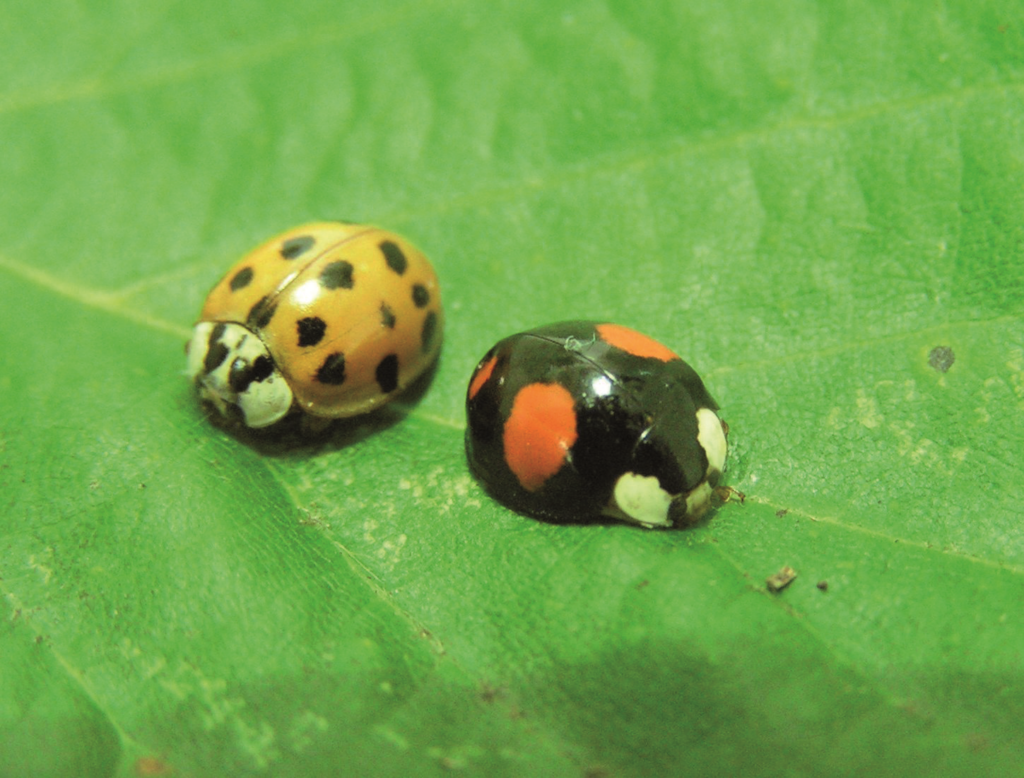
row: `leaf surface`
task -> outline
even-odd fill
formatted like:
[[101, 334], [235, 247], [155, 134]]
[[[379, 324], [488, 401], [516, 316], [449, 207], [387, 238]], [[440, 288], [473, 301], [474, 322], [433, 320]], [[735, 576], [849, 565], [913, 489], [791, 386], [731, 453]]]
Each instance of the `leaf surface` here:
[[[1024, 226], [1024, 15], [1012, 2], [616, 2], [236, 3], [47, 3], [9, 11], [0, 39], [0, 213], [0, 498], [0, 586], [7, 612], [0, 638], [0, 776], [449, 775], [521, 776], [1015, 774], [1024, 756], [1024, 539], [1019, 518], [1024, 497]], [[515, 515], [492, 501], [467, 472], [462, 447], [465, 382], [484, 351], [507, 334], [570, 317], [615, 320], [666, 342], [702, 374], [731, 428], [728, 484], [745, 494], [690, 531], [660, 532], [619, 525], [554, 526]], [[372, 222], [403, 233], [427, 252], [440, 274], [448, 319], [443, 358], [424, 396], [305, 444], [232, 434], [209, 423], [184, 377], [182, 347], [206, 292], [239, 255], [284, 228], [324, 217]], [[799, 577], [773, 595], [764, 580], [787, 564]]]

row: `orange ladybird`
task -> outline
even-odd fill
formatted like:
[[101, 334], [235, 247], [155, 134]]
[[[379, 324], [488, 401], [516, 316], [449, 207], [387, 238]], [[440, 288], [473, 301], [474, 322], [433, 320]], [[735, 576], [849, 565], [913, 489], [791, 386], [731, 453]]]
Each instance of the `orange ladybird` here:
[[269, 426], [294, 411], [326, 419], [355, 416], [382, 406], [421, 375], [436, 360], [442, 340], [443, 316], [437, 277], [427, 258], [403, 238], [379, 228], [340, 222], [323, 222], [297, 227], [273, 238], [241, 259], [209, 293], [187, 348], [188, 373], [202, 397], [226, 416], [237, 416], [253, 429]]

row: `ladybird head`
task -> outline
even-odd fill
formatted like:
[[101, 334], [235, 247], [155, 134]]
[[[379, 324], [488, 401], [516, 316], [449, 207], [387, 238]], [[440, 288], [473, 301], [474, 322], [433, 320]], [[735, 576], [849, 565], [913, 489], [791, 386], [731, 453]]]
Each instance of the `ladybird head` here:
[[269, 426], [286, 415], [292, 407], [293, 396], [289, 385], [278, 369], [261, 339], [247, 328], [237, 323], [209, 322], [204, 321], [195, 325], [192, 338], [186, 347], [188, 376], [196, 385], [202, 399], [209, 402], [224, 416], [236, 415], [240, 412], [247, 427], [258, 428]]

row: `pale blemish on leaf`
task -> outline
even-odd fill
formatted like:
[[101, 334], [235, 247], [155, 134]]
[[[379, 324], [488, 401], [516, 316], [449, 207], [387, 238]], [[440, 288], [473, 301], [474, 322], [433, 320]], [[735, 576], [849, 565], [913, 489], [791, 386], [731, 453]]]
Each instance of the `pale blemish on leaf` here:
[[275, 744], [276, 736], [274, 729], [268, 722], [261, 720], [254, 726], [240, 718], [234, 718], [233, 723], [237, 746], [242, 754], [247, 754], [258, 769], [263, 770], [281, 758], [281, 753]]
[[482, 757], [485, 753], [480, 747], [469, 744], [464, 745], [458, 745], [448, 749], [444, 749], [437, 747], [431, 747], [427, 749], [427, 755], [438, 762], [441, 767], [447, 770], [457, 771], [462, 770], [469, 766], [471, 761]]
[[375, 538], [373, 533], [379, 526], [379, 522], [372, 518], [366, 518], [363, 523], [363, 528], [364, 532], [363, 537], [364, 541], [368, 543], [375, 543]]
[[839, 407], [833, 407], [830, 410], [825, 422], [828, 427], [832, 429], [836, 429], [846, 425], [842, 423], [846, 416], [844, 409]]
[[[31, 554], [28, 559], [30, 568], [38, 572], [42, 575], [43, 583], [48, 584], [52, 578], [53, 572], [52, 568], [42, 562], [36, 554]], [[53, 552], [51, 548], [46, 548], [45, 553], [48, 561], [52, 561]]]
[[423, 487], [421, 483], [402, 477], [398, 483], [398, 488], [403, 491], [411, 491], [414, 498], [419, 499], [423, 494]]
[[167, 666], [166, 658], [161, 655], [148, 657], [147, 652], [130, 638], [126, 637], [119, 642], [119, 648], [123, 657], [133, 665], [142, 668], [142, 676], [148, 680], [160, 674]]
[[313, 743], [315, 738], [329, 729], [329, 723], [327, 719], [311, 710], [307, 710], [296, 716], [286, 736], [286, 741], [291, 750], [297, 753], [303, 752]]
[[226, 726], [233, 734], [236, 747], [250, 758], [255, 768], [264, 769], [281, 756], [279, 749], [275, 746], [276, 736], [273, 728], [267, 721], [249, 714], [246, 700], [241, 696], [230, 694], [228, 681], [223, 678], [208, 678], [198, 666], [183, 660], [170, 675], [159, 680], [160, 685], [182, 702], [189, 701], [195, 706], [197, 714], [204, 730], [209, 733]]
[[949, 449], [925, 436], [920, 436], [915, 432], [916, 424], [912, 421], [889, 423], [888, 428], [897, 438], [897, 452], [910, 464], [919, 468], [936, 471], [947, 477], [954, 475], [959, 465], [964, 462], [969, 451], [967, 447], [961, 447]]
[[395, 747], [402, 751], [408, 750], [409, 746], [408, 740], [400, 734], [392, 729], [381, 725], [376, 725], [373, 731], [383, 739]]
[[879, 410], [877, 402], [874, 397], [869, 397], [864, 389], [858, 389], [856, 401], [857, 409], [857, 419], [864, 426], [870, 429], [874, 429], [880, 426], [885, 419]]
[[1018, 400], [1024, 401], [1024, 350], [1014, 347], [1011, 351], [1011, 358], [1005, 363], [1011, 372], [1009, 377], [1010, 383]]
[[394, 541], [385, 539], [376, 553], [377, 557], [382, 560], [387, 560], [389, 566], [393, 567], [399, 560], [399, 554], [406, 544], [408, 539], [407, 534], [401, 533]]
[[991, 420], [990, 407], [997, 407], [1000, 403], [1000, 396], [1005, 397], [1009, 388], [1004, 380], [998, 377], [994, 376], [985, 380], [980, 395], [983, 403], [974, 409], [977, 417], [977, 423], [982, 424], [988, 424]]

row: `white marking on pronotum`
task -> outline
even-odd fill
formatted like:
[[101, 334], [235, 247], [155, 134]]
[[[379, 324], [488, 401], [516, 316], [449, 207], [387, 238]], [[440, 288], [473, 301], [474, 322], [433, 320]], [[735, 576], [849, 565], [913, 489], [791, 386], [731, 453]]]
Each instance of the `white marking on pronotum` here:
[[264, 357], [273, 364], [266, 346], [243, 326], [236, 323], [227, 323], [217, 342], [227, 349], [226, 355], [211, 371], [206, 371], [206, 360], [210, 347], [210, 337], [217, 323], [200, 321], [195, 327], [187, 351], [187, 373], [198, 387], [202, 398], [212, 403], [222, 415], [226, 415], [227, 405], [236, 405], [242, 411], [247, 425], [253, 428], [266, 427], [284, 417], [292, 407], [293, 395], [287, 382], [275, 365], [269, 375], [261, 380], [252, 380], [243, 391], [237, 392], [231, 385], [230, 379], [232, 367], [236, 362], [245, 367], [252, 366], [258, 358]]
[[722, 473], [727, 453], [727, 443], [721, 421], [715, 412], [706, 408], [700, 408], [696, 413], [698, 424], [698, 442], [705, 451], [708, 461], [708, 469], [707, 474], [710, 479], [713, 472]]

